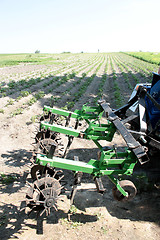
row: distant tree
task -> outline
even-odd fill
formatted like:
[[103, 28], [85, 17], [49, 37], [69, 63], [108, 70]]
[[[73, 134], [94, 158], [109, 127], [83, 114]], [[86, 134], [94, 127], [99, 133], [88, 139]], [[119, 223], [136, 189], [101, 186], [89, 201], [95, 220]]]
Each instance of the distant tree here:
[[40, 53], [40, 50], [36, 50], [35, 53], [36, 54]]
[[72, 52], [66, 51], [65, 51], [61, 53], [64, 53], [62, 54], [70, 53]]

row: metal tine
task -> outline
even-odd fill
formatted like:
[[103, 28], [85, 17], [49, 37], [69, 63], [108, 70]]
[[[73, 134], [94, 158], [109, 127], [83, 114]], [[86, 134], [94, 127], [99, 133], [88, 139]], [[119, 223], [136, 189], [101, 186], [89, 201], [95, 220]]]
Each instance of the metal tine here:
[[18, 210], [21, 212], [26, 209], [26, 207], [24, 207]]
[[56, 192], [64, 188], [64, 186], [61, 186], [61, 187], [54, 191], [56, 191]]
[[46, 183], [48, 171], [46, 168], [45, 177], [45, 190], [47, 187], [47, 183]]
[[39, 187], [36, 182], [34, 183], [39, 191], [43, 196], [45, 199], [45, 195], [44, 194]]
[[54, 174], [52, 177], [54, 178], [56, 176], [57, 172], [56, 170]]
[[30, 216], [30, 215], [34, 210], [36, 207], [37, 206], [33, 207], [29, 213], [26, 215]]
[[36, 142], [30, 144], [33, 146], [36, 145]]
[[30, 159], [30, 161], [34, 166], [35, 164], [35, 163], [33, 159]]
[[45, 207], [44, 209], [40, 214], [41, 217], [46, 210]]
[[46, 214], [46, 216], [48, 216], [48, 212], [47, 208], [45, 208]]
[[37, 140], [41, 147], [41, 148], [46, 150], [47, 153], [49, 151], [46, 149], [44, 145], [42, 145], [42, 144], [36, 136], [36, 138]]
[[48, 208], [48, 215], [50, 215], [51, 211], [50, 212], [50, 208]]
[[64, 175], [63, 175], [58, 179], [58, 181], [62, 181], [60, 180], [64, 178]]
[[26, 182], [29, 186], [33, 188], [33, 184], [32, 184], [27, 181]]
[[31, 199], [25, 198], [26, 201], [34, 201], [34, 199]]
[[37, 201], [35, 202], [40, 203], [44, 204], [45, 201]]
[[[62, 195], [60, 195], [60, 197], [59, 195], [57, 200], [64, 201], [64, 199]], [[55, 203], [56, 206], [59, 207], [58, 203]]]
[[33, 166], [27, 165], [27, 167], [31, 169], [32, 167]]
[[58, 211], [57, 206], [56, 208], [55, 203], [53, 206], [56, 211]]

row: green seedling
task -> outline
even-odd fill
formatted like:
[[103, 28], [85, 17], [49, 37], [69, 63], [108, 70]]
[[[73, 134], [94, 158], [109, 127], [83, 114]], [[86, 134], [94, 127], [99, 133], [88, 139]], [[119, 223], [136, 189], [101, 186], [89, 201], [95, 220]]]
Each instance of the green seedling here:
[[4, 115], [4, 109], [0, 109], [0, 113], [3, 113]]
[[17, 115], [19, 115], [23, 113], [23, 108], [18, 108], [13, 112], [11, 113], [11, 117], [13, 117]]

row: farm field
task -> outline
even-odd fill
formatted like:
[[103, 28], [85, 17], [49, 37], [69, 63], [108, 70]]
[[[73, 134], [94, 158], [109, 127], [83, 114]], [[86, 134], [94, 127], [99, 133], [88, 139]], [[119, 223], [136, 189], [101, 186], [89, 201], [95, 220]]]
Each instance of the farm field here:
[[[0, 126], [1, 130], [0, 141], [0, 197], [0, 239], [52, 239], [56, 240], [71, 239], [117, 239], [133, 239], [160, 239], [160, 227], [159, 204], [160, 192], [156, 189], [139, 191], [137, 195], [132, 202], [124, 203], [114, 201], [112, 194], [112, 183], [106, 178], [103, 180], [106, 191], [103, 196], [97, 193], [92, 178], [85, 174], [82, 180], [82, 189], [77, 192], [75, 199], [74, 206], [71, 212], [70, 221], [68, 219], [69, 201], [65, 195], [60, 205], [60, 209], [57, 213], [52, 212], [50, 216], [45, 218], [43, 222], [43, 235], [38, 235], [42, 230], [42, 223], [37, 227], [36, 215], [32, 214], [28, 216], [23, 212], [19, 212], [20, 202], [25, 198], [25, 184], [27, 175], [34, 146], [32, 144], [39, 126], [39, 119], [43, 112], [43, 106], [47, 105], [70, 110], [81, 109], [82, 105], [86, 103], [93, 105], [102, 97], [108, 102], [112, 108], [118, 108], [127, 102], [134, 87], [137, 83], [152, 82], [152, 72], [157, 72], [159, 66], [155, 63], [150, 63], [124, 53], [81, 53], [77, 54], [65, 53], [60, 54], [32, 54], [0, 55]], [[97, 147], [92, 141], [75, 139], [68, 154], [67, 158], [73, 159], [74, 155], [79, 155], [80, 161], [87, 161], [94, 156], [95, 159], [97, 155]], [[117, 133], [113, 143], [121, 147], [125, 146], [124, 142]], [[68, 186], [73, 183], [73, 173], [67, 171], [66, 176], [68, 182]]]

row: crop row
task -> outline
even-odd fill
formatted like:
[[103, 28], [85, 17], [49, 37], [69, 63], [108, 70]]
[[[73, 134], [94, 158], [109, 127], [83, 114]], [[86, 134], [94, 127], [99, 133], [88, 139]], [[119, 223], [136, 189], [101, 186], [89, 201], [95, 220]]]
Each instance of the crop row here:
[[[55, 104], [71, 110], [80, 99], [86, 99], [85, 94], [90, 85], [96, 86], [95, 87], [91, 102], [95, 102], [102, 97], [106, 88], [109, 94], [109, 101], [118, 108], [123, 104], [128, 91], [131, 92], [135, 84], [139, 82], [148, 80], [150, 75], [149, 66], [153, 68], [153, 65], [147, 63], [146, 69], [144, 62], [141, 64], [142, 61], [122, 53], [110, 53], [108, 54], [89, 54], [85, 59], [85, 55], [75, 55], [77, 56], [68, 55], [64, 60], [64, 64], [62, 64], [62, 58], [60, 64], [47, 67], [46, 72], [40, 73], [39, 70], [34, 74], [35, 78], [29, 78], [30, 72], [26, 74], [25, 79], [18, 79], [14, 81], [9, 81], [5, 86], [1, 86], [1, 94], [4, 98], [4, 107], [0, 108], [0, 113], [4, 113], [6, 108], [12, 105], [16, 109], [17, 105], [17, 110], [12, 111], [12, 107], [10, 116], [14, 116], [22, 113], [26, 109], [42, 99], [43, 98], [49, 99], [46, 101], [50, 101], [50, 105]], [[10, 98], [12, 96], [15, 98]], [[110, 97], [113, 96], [113, 99]]]
[[[77, 75], [73, 72], [69, 74], [65, 74], [61, 77], [58, 76], [54, 77], [50, 77], [46, 79], [45, 78], [45, 83], [42, 84], [41, 87], [44, 90], [45, 90], [46, 86], [49, 89], [45, 91], [46, 93], [52, 92], [53, 88], [53, 87], [49, 87], [54, 83], [54, 88], [57, 88], [71, 79], [75, 78], [76, 76]], [[24, 89], [27, 88], [28, 90], [28, 86], [29, 85], [25, 86], [25, 84], [23, 90], [21, 90], [19, 95], [16, 99], [16, 101], [18, 101], [23, 97], [27, 97], [32, 92]], [[79, 95], [75, 97], [78, 98], [84, 91], [84, 90], [93, 78], [93, 74], [92, 77], [88, 78], [88, 79], [83, 86], [79, 91]], [[36, 97], [36, 93], [35, 95], [31, 97], [31, 98], [27, 103], [29, 106], [36, 102], [39, 98]], [[82, 73], [82, 75], [81, 79], [83, 79], [86, 75], [88, 73], [93, 69], [96, 67], [97, 63], [93, 65], [93, 62], [92, 65], [88, 71], [87, 69], [87, 72]], [[41, 79], [36, 79], [37, 80], [35, 83], [35, 79], [31, 79], [31, 80], [28, 81], [30, 85], [30, 87], [33, 86], [33, 85], [41, 82]], [[7, 106], [13, 104], [14, 100], [13, 99], [9, 99], [6, 105]], [[43, 97], [44, 91], [43, 91], [39, 91], [41, 92], [41, 97]], [[17, 91], [17, 86], [15, 88]], [[98, 66], [102, 64], [100, 62], [100, 64]], [[99, 59], [102, 60], [102, 58]], [[40, 89], [39, 86], [38, 89]], [[3, 112], [2, 109], [1, 112]], [[21, 113], [21, 111], [18, 112]], [[13, 87], [14, 89], [14, 86]]]

